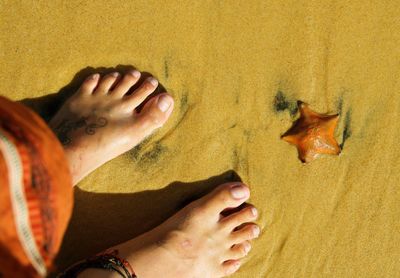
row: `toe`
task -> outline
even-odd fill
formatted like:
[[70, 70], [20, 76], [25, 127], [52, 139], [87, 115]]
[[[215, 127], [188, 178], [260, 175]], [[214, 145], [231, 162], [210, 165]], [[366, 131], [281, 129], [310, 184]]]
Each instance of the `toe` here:
[[100, 81], [95, 91], [95, 95], [96, 94], [104, 95], [107, 94], [118, 79], [119, 78], [119, 74], [118, 72], [114, 72], [104, 76]]
[[244, 241], [250, 240], [254, 239], [258, 237], [260, 233], [260, 228], [255, 224], [246, 224], [236, 231], [232, 232], [231, 236], [232, 238], [232, 244], [238, 244]]
[[234, 273], [240, 268], [241, 264], [239, 260], [228, 260], [230, 261], [225, 261], [222, 265], [222, 277], [228, 276]]
[[174, 103], [173, 97], [166, 93], [164, 93], [150, 99], [143, 108], [139, 114], [137, 114], [135, 124], [131, 127], [137, 130], [141, 130], [143, 134], [143, 137], [150, 135], [154, 130], [162, 126], [168, 119], [173, 111]]
[[78, 92], [82, 94], [92, 94], [97, 85], [99, 81], [100, 76], [97, 72], [96, 74], [90, 75], [82, 84]]
[[112, 92], [113, 95], [119, 97], [123, 97], [129, 90], [132, 86], [136, 84], [140, 77], [140, 72], [136, 70], [132, 70], [126, 74], [125, 75], [122, 79], [116, 86]]
[[237, 212], [227, 216], [221, 219], [221, 224], [231, 231], [235, 229], [237, 227], [247, 222], [249, 222], [253, 221], [257, 219], [258, 213], [257, 209], [253, 206], [249, 206], [244, 208]]
[[246, 256], [247, 256], [251, 249], [251, 245], [249, 241], [246, 241], [239, 244], [236, 244], [232, 246], [227, 255], [227, 259], [230, 260], [234, 260], [241, 259]]
[[220, 213], [226, 209], [231, 208], [235, 208], [239, 206], [245, 202], [250, 196], [250, 191], [248, 187], [243, 184], [239, 182], [229, 183], [221, 185], [214, 190], [214, 191], [200, 199], [199, 202], [203, 203], [207, 214], [214, 215], [220, 219]]
[[130, 95], [126, 99], [130, 106], [134, 107], [134, 108], [140, 105], [150, 94], [154, 92], [158, 85], [158, 81], [153, 77], [149, 77], [141, 84], [139, 88], [138, 88]]

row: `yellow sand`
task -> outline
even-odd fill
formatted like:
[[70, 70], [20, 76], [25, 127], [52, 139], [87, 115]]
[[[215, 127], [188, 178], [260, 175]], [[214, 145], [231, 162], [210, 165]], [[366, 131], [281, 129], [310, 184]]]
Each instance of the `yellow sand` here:
[[[170, 122], [139, 149], [115, 159], [91, 175], [78, 186], [75, 212], [59, 258], [59, 264], [64, 265], [149, 229], [173, 213], [185, 200], [237, 175], [252, 187], [252, 202], [260, 209], [261, 216], [258, 222], [264, 230], [237, 277], [397, 277], [400, 272], [400, 187], [400, 152], [399, 139], [400, 85], [400, 2], [393, 0], [358, 1], [285, 0], [255, 1], [93, 1], [17, 1], [2, 0], [0, 4], [1, 56], [0, 92], [15, 100], [42, 96], [57, 92], [81, 72], [73, 86], [77, 85], [83, 77], [97, 68], [131, 65], [154, 74], [176, 100], [176, 109]], [[277, 112], [273, 103], [284, 109], [286, 104], [293, 110], [296, 99], [308, 102], [314, 110], [324, 113], [341, 113], [340, 123], [336, 132], [337, 140], [342, 143], [344, 129], [349, 137], [340, 156], [325, 157], [303, 166], [297, 158], [296, 149], [280, 139], [280, 135], [289, 128], [293, 119], [288, 110]], [[48, 101], [41, 109], [45, 112], [54, 104]]]

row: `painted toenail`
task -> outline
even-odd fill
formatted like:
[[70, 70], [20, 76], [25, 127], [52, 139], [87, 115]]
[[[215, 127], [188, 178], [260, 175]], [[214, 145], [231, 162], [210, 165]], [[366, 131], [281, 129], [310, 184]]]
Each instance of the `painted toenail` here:
[[91, 77], [91, 79], [96, 80], [94, 79], [98, 79], [100, 75], [97, 73], [95, 75], [94, 73]]
[[149, 82], [154, 86], [156, 87], [158, 85], [158, 81], [154, 78], [153, 77], [149, 77], [148, 79], [148, 83]]
[[139, 78], [140, 76], [140, 72], [136, 70], [132, 70], [131, 72], [130, 70], [130, 74], [136, 78]]
[[256, 239], [259, 235], [260, 233], [260, 228], [257, 226], [256, 225], [253, 229], [253, 234]]
[[170, 107], [172, 102], [171, 101], [170, 97], [166, 96], [167, 95], [163, 95], [159, 97], [158, 102], [157, 104], [159, 109], [163, 112], [166, 112], [169, 108]]
[[119, 73], [117, 72], [113, 72], [111, 75], [114, 77], [118, 77], [119, 75]]
[[251, 210], [252, 215], [255, 217], [258, 215], [258, 212], [256, 208], [254, 207], [252, 207]]
[[235, 185], [230, 189], [232, 197], [236, 199], [241, 199], [247, 197], [247, 193], [245, 189], [242, 185]]

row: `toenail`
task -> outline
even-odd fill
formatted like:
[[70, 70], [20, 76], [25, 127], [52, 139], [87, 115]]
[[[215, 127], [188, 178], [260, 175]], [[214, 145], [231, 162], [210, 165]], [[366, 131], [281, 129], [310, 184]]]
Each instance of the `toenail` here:
[[136, 78], [139, 78], [140, 76], [140, 72], [136, 70], [132, 70], [131, 72], [130, 70], [130, 74]]
[[169, 97], [166, 95], [161, 95], [158, 100], [158, 104], [157, 102], [158, 107], [162, 112], [166, 112], [168, 110], [172, 103], [170, 97]]
[[254, 207], [252, 207], [251, 210], [252, 215], [255, 217], [258, 215], [258, 212], [256, 208]]
[[254, 237], [258, 238], [257, 237], [259, 236], [260, 232], [260, 228], [257, 226], [256, 225], [253, 229], [253, 233]]
[[236, 199], [241, 199], [247, 197], [247, 192], [243, 186], [241, 185], [235, 185], [230, 189], [232, 197]]
[[251, 248], [251, 245], [249, 244], [245, 244], [244, 248], [246, 253], [246, 254], [250, 252]]
[[100, 75], [97, 73], [95, 75], [94, 73], [91, 77], [91, 79], [98, 79]]
[[156, 87], [158, 85], [158, 81], [154, 78], [152, 77], [150, 77], [147, 79], [148, 81], [149, 82], [154, 86]]
[[111, 75], [114, 77], [118, 77], [119, 75], [119, 73], [117, 72], [113, 72]]

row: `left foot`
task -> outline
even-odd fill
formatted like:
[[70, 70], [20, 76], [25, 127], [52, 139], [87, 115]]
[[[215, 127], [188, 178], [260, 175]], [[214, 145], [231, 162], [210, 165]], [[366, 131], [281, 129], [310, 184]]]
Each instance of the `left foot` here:
[[165, 93], [152, 97], [143, 107], [139, 114], [135, 109], [143, 103], [148, 96], [154, 92], [158, 85], [157, 79], [150, 77], [145, 80], [141, 86], [130, 94], [127, 93], [138, 81], [140, 77], [140, 72], [133, 70], [121, 78], [118, 72], [108, 74], [101, 78], [99, 74], [93, 74], [86, 79], [79, 89], [71, 98], [67, 100], [49, 124], [64, 146], [65, 152], [69, 163], [74, 185], [91, 172], [106, 162], [131, 149], [164, 124], [172, 113], [174, 103], [173, 99], [169, 94]]

